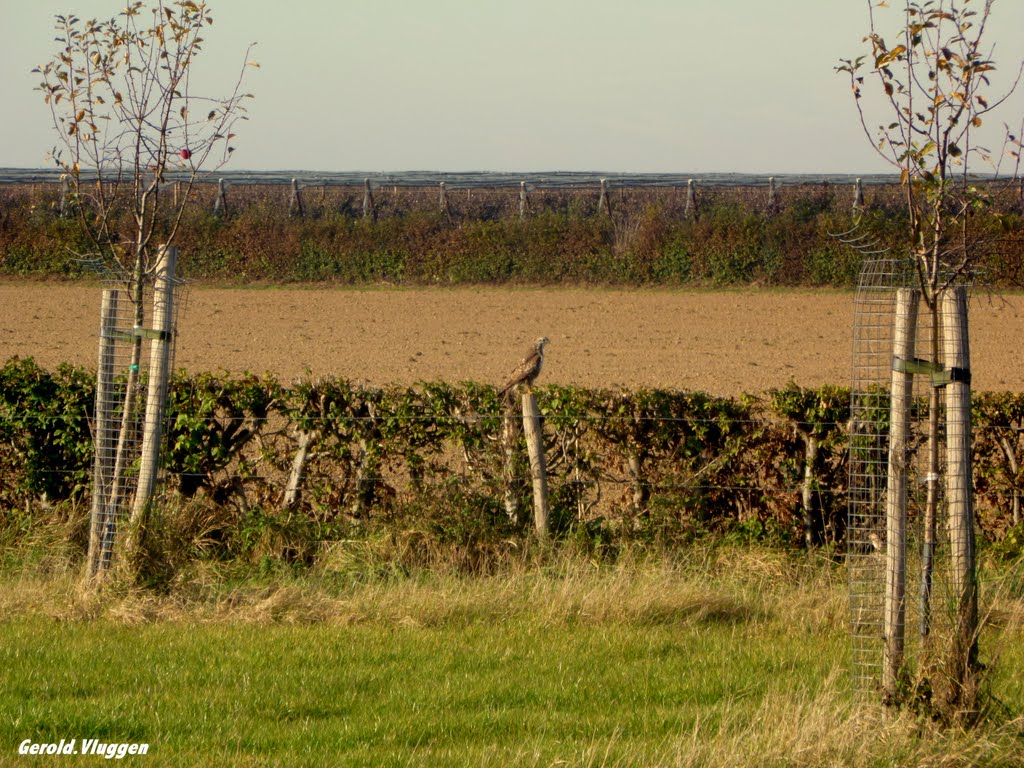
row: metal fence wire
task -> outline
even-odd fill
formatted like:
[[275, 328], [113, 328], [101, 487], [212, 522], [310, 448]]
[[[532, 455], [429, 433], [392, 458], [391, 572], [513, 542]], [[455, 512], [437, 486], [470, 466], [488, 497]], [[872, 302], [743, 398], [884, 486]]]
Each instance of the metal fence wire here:
[[966, 287], [950, 287], [928, 302], [915, 287], [916, 277], [909, 261], [878, 252], [865, 262], [855, 299], [853, 342], [847, 536], [853, 683], [855, 691], [868, 697], [914, 683], [959, 634], [974, 583], [974, 526], [970, 466], [970, 377], [966, 327]]
[[[102, 292], [95, 414], [92, 526], [90, 541], [91, 563], [98, 570], [109, 568], [113, 559], [116, 537], [134, 500], [138, 486], [143, 429], [149, 400], [155, 395], [163, 402], [166, 395], [166, 380], [162, 384], [162, 393], [150, 387], [151, 370], [158, 356], [155, 346], [159, 341], [165, 345], [168, 357], [166, 370], [172, 370], [179, 315], [185, 302], [183, 283], [172, 275], [169, 280], [170, 307], [163, 307], [164, 296], [156, 300], [154, 275], [147, 275], [140, 284], [133, 279], [108, 273]], [[164, 315], [158, 321], [154, 312]]]

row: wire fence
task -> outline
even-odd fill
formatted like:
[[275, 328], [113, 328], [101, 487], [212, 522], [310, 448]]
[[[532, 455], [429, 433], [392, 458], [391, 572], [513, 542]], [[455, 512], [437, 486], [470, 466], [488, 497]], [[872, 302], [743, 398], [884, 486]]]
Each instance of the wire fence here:
[[[649, 205], [659, 205], [682, 218], [693, 218], [703, 210], [732, 206], [773, 215], [791, 206], [858, 213], [873, 207], [897, 210], [901, 204], [899, 179], [889, 175], [816, 175], [676, 174], [516, 173], [354, 172], [324, 174], [304, 172], [246, 172], [203, 174], [192, 180], [188, 173], [172, 170], [164, 174], [162, 195], [176, 204], [190, 187], [189, 205], [225, 217], [238, 215], [248, 209], [273, 210], [299, 217], [338, 214], [376, 218], [403, 215], [416, 211], [432, 211], [469, 220], [508, 216], [526, 217], [548, 209], [614, 215], [639, 212]], [[0, 198], [7, 197], [7, 207], [17, 207], [18, 196], [27, 190], [37, 206], [47, 205], [62, 216], [69, 210], [71, 189], [58, 172], [14, 170], [0, 173]], [[977, 178], [977, 184], [989, 191], [994, 211], [1024, 212], [1024, 182], [1015, 178]], [[85, 198], [97, 178], [84, 171], [78, 181]], [[116, 195], [114, 187], [104, 180], [112, 200]]]
[[[972, 431], [966, 288], [953, 286], [930, 294], [912, 287], [919, 280], [909, 263], [876, 250], [865, 263], [855, 301], [851, 403], [847, 548], [849, 572], [854, 688], [866, 695], [882, 690], [891, 698], [912, 680], [928, 679], [927, 668], [936, 663], [938, 649], [964, 642], [977, 623], [977, 567], [974, 554], [977, 520], [974, 500], [978, 474], [972, 435], [984, 446], [986, 428]], [[1013, 501], [1019, 493], [1011, 488], [1003, 499]]]

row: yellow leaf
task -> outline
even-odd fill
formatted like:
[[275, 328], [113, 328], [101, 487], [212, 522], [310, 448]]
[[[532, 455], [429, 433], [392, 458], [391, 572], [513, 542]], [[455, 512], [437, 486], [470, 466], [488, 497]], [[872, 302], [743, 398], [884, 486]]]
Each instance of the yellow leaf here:
[[972, 127], [981, 127], [982, 123], [982, 119], [980, 117], [976, 116], [971, 120]]
[[83, 120], [85, 116], [85, 110], [79, 110], [78, 114], [77, 112], [75, 119], [77, 123]]

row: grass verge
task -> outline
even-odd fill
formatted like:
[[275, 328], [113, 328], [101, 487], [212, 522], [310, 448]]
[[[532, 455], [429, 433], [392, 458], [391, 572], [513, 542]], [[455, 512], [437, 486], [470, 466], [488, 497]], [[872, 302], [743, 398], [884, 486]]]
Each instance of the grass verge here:
[[351, 570], [332, 569], [240, 581], [199, 573], [165, 596], [114, 588], [99, 596], [79, 593], [74, 571], [3, 575], [0, 603], [0, 690], [0, 765], [51, 765], [56, 759], [17, 755], [19, 742], [90, 738], [151, 744], [150, 755], [125, 760], [150, 765], [507, 765], [845, 765], [1011, 765], [1023, 749], [1024, 691], [1013, 673], [1022, 663], [1021, 621], [1006, 606], [983, 646], [1003, 652], [992, 685], [1003, 706], [970, 733], [938, 730], [908, 714], [891, 716], [852, 701], [848, 691], [843, 574], [833, 565], [750, 548], [706, 550], [676, 557], [626, 557], [609, 566], [574, 556], [541, 555], [482, 578], [422, 573], [358, 579]]

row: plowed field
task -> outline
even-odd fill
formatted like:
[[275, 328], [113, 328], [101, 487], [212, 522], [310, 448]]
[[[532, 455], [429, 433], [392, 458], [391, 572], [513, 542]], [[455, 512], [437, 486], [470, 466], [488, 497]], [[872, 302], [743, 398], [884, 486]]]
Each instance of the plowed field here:
[[[180, 318], [176, 365], [191, 370], [270, 371], [286, 382], [309, 369], [315, 375], [336, 375], [371, 384], [408, 383], [423, 380], [500, 382], [536, 336], [547, 335], [551, 340], [541, 381], [607, 387], [672, 387], [730, 394], [761, 391], [793, 381], [806, 386], [850, 383], [853, 294], [833, 291], [710, 291], [464, 288], [360, 290], [324, 288], [220, 289], [191, 285]], [[63, 362], [95, 367], [100, 295], [98, 287], [57, 283], [0, 283], [0, 362], [14, 355], [31, 356], [47, 368]], [[976, 389], [1024, 391], [1024, 364], [1019, 353], [1024, 335], [1024, 296], [974, 299], [971, 306], [971, 348]]]

